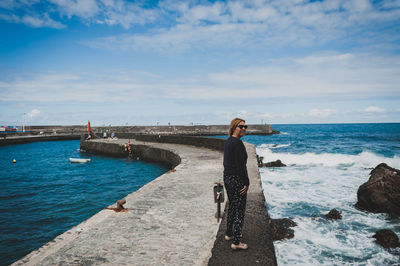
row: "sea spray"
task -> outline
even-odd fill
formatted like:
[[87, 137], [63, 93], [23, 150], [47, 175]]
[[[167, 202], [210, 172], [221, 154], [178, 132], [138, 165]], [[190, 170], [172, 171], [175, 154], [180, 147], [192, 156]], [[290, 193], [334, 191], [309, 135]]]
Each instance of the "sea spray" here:
[[[352, 155], [336, 153], [325, 153], [317, 154], [312, 152], [308, 152], [303, 154], [281, 153], [277, 153], [267, 147], [274, 145], [269, 145], [261, 146], [257, 148], [257, 155], [264, 157], [264, 162], [273, 161], [280, 159], [285, 164], [310, 166], [314, 165], [331, 166], [342, 166], [344, 165], [351, 166], [356, 164], [360, 167], [372, 168], [379, 164], [383, 162], [395, 168], [400, 168], [400, 157], [396, 155], [391, 158], [385, 157], [366, 150], [357, 155]], [[279, 146], [282, 147], [283, 145]]]
[[[372, 237], [376, 230], [386, 228], [400, 235], [399, 219], [390, 218], [387, 214], [379, 214], [360, 211], [353, 206], [357, 201], [357, 191], [359, 186], [368, 180], [370, 171], [379, 164], [383, 162], [395, 168], [400, 169], [400, 144], [395, 140], [400, 134], [400, 124], [346, 124], [342, 125], [291, 125], [277, 126], [273, 128], [288, 133], [284, 135], [264, 136], [247, 136], [244, 140], [256, 145], [258, 155], [264, 157], [264, 163], [280, 159], [288, 167], [278, 168], [260, 168], [260, 172], [268, 210], [271, 218], [292, 218], [297, 224], [294, 238], [275, 242], [275, 246], [279, 265], [395, 265], [400, 263], [399, 251], [393, 253], [377, 245]], [[323, 217], [333, 208], [338, 209], [344, 217], [340, 220], [328, 220]]]
[[[370, 153], [358, 156], [333, 154], [329, 155], [325, 154], [310, 156], [309, 155], [287, 154], [283, 157], [277, 156], [285, 162], [292, 164], [285, 168], [273, 169], [260, 169], [261, 176], [268, 208], [272, 218], [291, 217], [298, 225], [295, 229], [295, 239], [276, 242], [278, 264], [288, 265], [293, 263], [300, 264], [366, 263], [379, 264], [390, 261], [394, 262], [399, 259], [375, 244], [371, 236], [377, 229], [386, 228], [399, 232], [399, 229], [387, 220], [388, 216], [384, 214], [375, 214], [363, 212], [354, 208], [353, 204], [357, 201], [356, 197], [358, 186], [367, 180], [370, 170], [368, 166], [374, 166], [376, 159]], [[328, 221], [321, 216], [333, 208], [340, 209], [344, 219], [337, 221]], [[333, 163], [332, 157], [340, 159], [337, 163]], [[268, 161], [276, 159], [271, 157], [265, 157]], [[299, 257], [293, 250], [301, 251]], [[369, 165], [366, 158], [372, 158]], [[260, 151], [260, 155], [265, 156], [265, 152]]]

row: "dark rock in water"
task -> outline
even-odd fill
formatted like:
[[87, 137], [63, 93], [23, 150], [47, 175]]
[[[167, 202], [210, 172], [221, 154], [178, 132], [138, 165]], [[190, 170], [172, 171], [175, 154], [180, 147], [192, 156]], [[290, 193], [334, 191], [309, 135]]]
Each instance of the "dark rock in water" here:
[[263, 162], [262, 167], [283, 167], [287, 166], [280, 161], [282, 160], [278, 160], [270, 162], [266, 163], [264, 163]]
[[257, 157], [257, 159], [258, 167], [262, 167], [263, 163], [263, 161], [264, 157], [256, 155]]
[[371, 171], [369, 180], [360, 186], [357, 193], [358, 202], [355, 205], [355, 207], [372, 212], [381, 213], [387, 213], [392, 216], [396, 217], [400, 217], [400, 171], [396, 169], [392, 168], [385, 164], [381, 163]]
[[400, 247], [400, 244], [398, 236], [392, 231], [387, 229], [377, 230], [376, 233], [372, 236], [376, 239], [376, 243], [377, 243], [385, 248], [393, 248]]
[[340, 212], [335, 209], [332, 209], [329, 213], [324, 216], [328, 219], [342, 219], [342, 214], [341, 216]]
[[294, 237], [294, 230], [289, 228], [298, 225], [293, 221], [287, 218], [282, 218], [284, 219], [271, 219], [269, 220], [273, 241], [275, 241], [285, 239], [289, 239]]
[[264, 157], [260, 156], [257, 155], [257, 159], [258, 167], [282, 167], [287, 166], [281, 162], [281, 160], [272, 161], [267, 163], [263, 163], [263, 161]]

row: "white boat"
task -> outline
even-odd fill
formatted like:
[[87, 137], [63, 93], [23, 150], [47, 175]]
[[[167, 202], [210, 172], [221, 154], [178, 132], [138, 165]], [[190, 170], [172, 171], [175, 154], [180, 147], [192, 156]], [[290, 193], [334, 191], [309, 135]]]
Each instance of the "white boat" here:
[[77, 158], [69, 158], [70, 162], [73, 163], [86, 163], [91, 161], [91, 159]]

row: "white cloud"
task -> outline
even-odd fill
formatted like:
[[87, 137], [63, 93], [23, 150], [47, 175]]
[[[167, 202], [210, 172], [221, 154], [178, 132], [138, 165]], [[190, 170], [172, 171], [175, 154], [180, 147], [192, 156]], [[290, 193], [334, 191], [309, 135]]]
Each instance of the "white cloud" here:
[[285, 112], [273, 113], [268, 112], [260, 113], [260, 112], [244, 110], [240, 111], [225, 111], [217, 110], [219, 111], [215, 111], [216, 119], [216, 120], [223, 121], [229, 121], [235, 117], [239, 117], [245, 119], [247, 123], [259, 123], [262, 119], [263, 123], [269, 123], [272, 121], [281, 121], [279, 122], [286, 121], [289, 119], [295, 117], [295, 115], [291, 113], [283, 113]]
[[14, 23], [20, 23], [21, 19], [15, 15], [1, 14], [0, 12], [0, 19], [3, 20]]
[[40, 2], [40, 0], [3, 0], [1, 1], [0, 2], [0, 8], [2, 8], [10, 10], [27, 6], [31, 6]]
[[[255, 35], [263, 35], [262, 25], [253, 24], [225, 23], [226, 24], [204, 25], [181, 24], [169, 29], [157, 29], [143, 34], [111, 36], [87, 41], [82, 43], [94, 48], [98, 48], [114, 50], [122, 50], [151, 51], [161, 53], [177, 52], [186, 51], [192, 49], [198, 49], [202, 50], [219, 47], [232, 48], [254, 47], [256, 39], [260, 39]], [[250, 38], [251, 36], [255, 39]]]
[[[207, 73], [195, 75], [183, 75], [171, 78], [150, 73], [137, 72], [113, 73], [91, 75], [85, 74], [45, 74], [32, 78], [25, 78], [19, 77], [14, 80], [0, 81], [0, 98], [4, 101], [29, 101], [84, 101], [95, 102], [118, 101], [135, 101], [157, 97], [166, 100], [223, 100], [244, 99], [263, 100], [295, 98], [297, 102], [306, 99], [329, 99], [333, 97], [345, 100], [352, 100], [382, 97], [396, 98], [400, 97], [398, 89], [400, 82], [400, 57], [378, 57], [371, 54], [354, 54], [350, 56], [346, 55], [324, 56], [322, 60], [315, 56], [310, 57], [317, 63], [309, 64], [309, 57], [303, 58], [274, 60], [265, 65], [239, 68], [224, 71]], [[346, 58], [342, 60], [326, 60], [326, 58], [342, 58]], [[311, 112], [315, 115], [323, 115], [316, 112]]]
[[268, 20], [266, 19], [271, 19], [275, 18], [279, 15], [277, 10], [273, 6], [261, 4], [263, 2], [259, 2], [259, 5], [257, 5], [257, 2], [254, 2], [254, 6], [250, 6], [246, 7], [246, 3], [238, 1], [227, 2], [227, 8], [231, 16], [231, 20], [235, 21], [256, 22], [262, 22]]
[[314, 117], [318, 117], [325, 118], [337, 113], [338, 111], [334, 109], [311, 109], [310, 111], [309, 109], [308, 115]]
[[47, 74], [39, 75], [33, 78], [23, 79], [19, 77], [12, 81], [0, 81], [0, 97], [3, 102], [60, 102], [119, 102], [136, 101], [148, 97], [157, 97], [152, 91], [158, 87], [147, 83], [142, 79], [135, 80], [131, 73], [123, 75], [116, 75], [110, 78], [108, 75], [102, 76], [59, 74]]
[[270, 113], [266, 112], [266, 113], [259, 114], [258, 117], [264, 119], [269, 119], [274, 118], [274, 115]]
[[[65, 27], [65, 23], [74, 16], [78, 18], [86, 25], [95, 24], [119, 25], [127, 29], [137, 24], [143, 24], [154, 21], [159, 15], [161, 10], [142, 8], [139, 2], [132, 2], [120, 0], [50, 0], [44, 1], [34, 0], [30, 1], [22, 0], [11, 1], [7, 0], [0, 3], [0, 9], [3, 8], [5, 10], [0, 10], [0, 19], [15, 23], [24, 23], [29, 26], [34, 27], [47, 27], [60, 29]], [[40, 8], [37, 4], [41, 1]]]
[[[35, 108], [36, 109], [33, 109], [29, 112], [28, 113], [24, 113], [22, 117], [21, 118], [21, 123], [25, 122], [25, 125], [39, 124], [47, 120], [48, 119], [48, 115], [40, 110]], [[57, 121], [58, 124], [61, 121]]]
[[22, 23], [35, 28], [46, 27], [58, 29], [61, 29], [66, 27], [65, 25], [61, 23], [50, 18], [48, 14], [44, 13], [45, 14], [37, 15], [25, 15], [22, 17], [20, 17], [14, 14], [9, 15], [7, 14], [0, 14], [0, 20], [3, 20], [14, 23]]
[[241, 110], [237, 112], [236, 115], [237, 116], [243, 119], [246, 119], [247, 116], [248, 118], [251, 114], [249, 111], [245, 110]]
[[41, 16], [43, 17], [37, 17], [26, 15], [20, 19], [20, 22], [36, 28], [45, 27], [53, 28], [57, 29], [61, 29], [66, 27], [66, 26], [59, 22], [55, 21], [49, 17], [50, 16], [46, 13], [45, 13]]
[[211, 5], [196, 5], [190, 8], [187, 5], [181, 6], [176, 10], [180, 12], [181, 17], [178, 17], [177, 21], [183, 23], [196, 24], [207, 21], [210, 22], [225, 22], [228, 20], [224, 18], [225, 14], [226, 8], [224, 4], [220, 2], [216, 2]]
[[[44, 114], [47, 110], [37, 103], [51, 104], [80, 102], [99, 103], [123, 103], [137, 105], [141, 102], [163, 102], [176, 108], [175, 102], [202, 105], [209, 102], [225, 104], [243, 101], [248, 111], [244, 116], [281, 120], [293, 117], [305, 119], [330, 117], [319, 121], [333, 120], [344, 113], [340, 108], [327, 102], [339, 99], [347, 103], [363, 99], [363, 106], [357, 105], [355, 113], [362, 117], [381, 115], [380, 109], [369, 108], [376, 103], [382, 103], [388, 98], [395, 101], [399, 99], [400, 69], [400, 56], [396, 53], [390, 54], [400, 41], [400, 36], [393, 31], [400, 15], [400, 2], [392, 0], [368, 1], [332, 0], [328, 1], [276, 0], [187, 1], [169, 0], [157, 2], [110, 0], [0, 0], [0, 19], [15, 23], [23, 23], [32, 27], [64, 28], [69, 24], [68, 20], [79, 21], [87, 25], [102, 24], [101, 30], [107, 25], [121, 27], [116, 31], [124, 34], [86, 40], [85, 44], [95, 48], [115, 49], [119, 53], [106, 55], [116, 57], [127, 55], [122, 61], [125, 68], [141, 66], [154, 69], [154, 73], [110, 73], [98, 74], [76, 73], [40, 74], [35, 77], [6, 77], [0, 80], [0, 102], [8, 104], [24, 102], [41, 110]], [[261, 103], [288, 102], [305, 104], [322, 100], [326, 101], [318, 104], [319, 109], [309, 110], [316, 105], [308, 105], [298, 112], [292, 109], [260, 107]], [[230, 118], [236, 114], [240, 107], [216, 114]], [[88, 62], [88, 71], [101, 71], [102, 66]], [[36, 63], [45, 68], [50, 58]], [[63, 68], [74, 66], [72, 57]], [[157, 53], [162, 55], [160, 62], [153, 59]], [[118, 67], [116, 63], [109, 66], [107, 72]], [[258, 112], [253, 111], [253, 104], [258, 105]], [[168, 70], [162, 69], [168, 59]], [[341, 111], [336, 115], [331, 106]], [[98, 36], [99, 31], [87, 36]], [[182, 57], [174, 55], [183, 51]], [[97, 57], [102, 60], [103, 52]], [[102, 32], [115, 32], [110, 29]]]
[[295, 114], [289, 113], [282, 113], [277, 116], [279, 118], [287, 119], [295, 116], [293, 115]]
[[370, 106], [366, 108], [363, 111], [363, 112], [368, 113], [384, 113], [385, 111], [385, 110], [379, 107], [375, 106]]
[[217, 119], [220, 120], [227, 120], [227, 121], [233, 117], [235, 116], [230, 112], [223, 110], [218, 110], [214, 112]]
[[265, 113], [257, 113], [253, 114], [253, 116], [259, 119], [268, 119], [266, 120], [273, 119], [287, 119], [295, 116], [291, 113], [271, 113], [267, 112]]
[[[216, 2], [212, 4], [208, 2], [197, 3], [178, 2], [171, 5], [160, 3], [159, 8], [152, 10], [154, 17], [150, 22], [163, 21], [169, 16], [176, 19], [174, 23], [154, 25], [153, 29], [144, 33], [127, 34], [94, 40], [86, 42], [90, 46], [116, 49], [149, 50], [155, 50], [165, 53], [165, 49], [172, 50], [202, 49], [211, 47], [238, 48], [260, 47], [276, 49], [287, 46], [307, 46], [315, 44], [319, 45], [335, 40], [342, 42], [351, 42], [355, 40], [347, 36], [357, 36], [359, 42], [373, 43], [377, 40], [400, 39], [385, 31], [385, 23], [397, 20], [400, 14], [400, 8], [396, 7], [389, 8], [381, 8], [379, 3], [372, 4], [366, 0], [354, 1], [337, 0], [333, 1], [313, 2], [309, 3], [301, 1], [238, 1]], [[123, 27], [134, 25], [129, 23]], [[376, 29], [371, 31], [372, 26]]]
[[217, 87], [224, 87], [233, 91], [239, 91], [243, 88], [246, 88], [247, 94], [237, 94], [243, 97], [248, 97], [248, 95], [256, 95], [261, 98], [285, 97], [290, 97], [311, 98], [315, 96], [335, 96], [344, 98], [353, 97], [358, 98], [375, 96], [398, 97], [399, 93], [397, 88], [400, 81], [400, 64], [397, 62], [400, 58], [394, 57], [388, 57], [384, 58], [372, 55], [360, 55], [344, 56], [333, 56], [329, 58], [345, 58], [345, 60], [333, 60], [327, 61], [325, 55], [321, 60], [314, 56], [313, 57], [314, 64], [309, 64], [307, 58], [299, 59], [284, 59], [271, 61], [267, 66], [241, 68], [230, 71], [215, 73], [210, 74], [208, 80]]
[[15, 1], [11, 0], [2, 0], [4, 1], [0, 1], [0, 8], [9, 9], [13, 9], [15, 4]]
[[29, 118], [34, 118], [40, 116], [42, 114], [40, 110], [36, 109], [31, 110], [27, 115]]
[[[18, 0], [14, 1], [5, 0], [0, 6], [7, 10], [20, 11], [26, 19], [27, 25], [38, 27], [53, 27], [64, 24], [65, 15], [69, 20], [73, 15], [86, 24], [96, 24], [119, 25], [128, 30], [136, 25], [148, 24], [150, 29], [142, 33], [132, 33], [106, 38], [101, 38], [95, 41], [87, 41], [91, 46], [111, 48], [116, 45], [120, 47], [136, 50], [156, 50], [161, 51], [166, 48], [170, 49], [183, 50], [191, 48], [200, 49], [207, 47], [242, 48], [254, 47], [273, 48], [289, 46], [307, 46], [313, 44], [324, 44], [333, 40], [341, 42], [347, 42], [354, 39], [347, 37], [357, 35], [363, 42], [372, 43], [390, 38], [397, 40], [400, 39], [385, 30], [388, 22], [396, 22], [400, 14], [400, 6], [395, 1], [373, 2], [365, 0], [337, 0], [308, 2], [304, 1], [284, 1], [280, 0], [264, 1], [217, 1], [213, 3], [206, 1], [160, 1], [157, 6], [145, 9], [143, 1], [134, 2], [119, 0], [48, 0], [41, 3], [40, 9], [36, 8], [37, 0], [33, 1]], [[40, 18], [42, 13], [49, 14], [48, 20], [53, 23], [40, 23], [29, 18]], [[5, 13], [0, 18], [4, 20], [13, 16], [17, 12]], [[100, 44], [107, 40], [109, 44]], [[10, 18], [9, 22], [17, 22]]]
[[86, 19], [93, 17], [97, 14], [99, 13], [100, 9], [96, 0], [49, 0], [49, 2], [55, 4], [59, 10], [62, 15], [67, 15], [70, 19], [71, 17], [72, 16], [77, 16]]
[[367, 0], [348, 0], [350, 1], [346, 1], [343, 5], [343, 7], [352, 12], [365, 12], [370, 11], [372, 10], [372, 6], [370, 2]]
[[383, 1], [382, 5], [384, 8], [388, 8], [388, 9], [392, 8], [396, 8], [400, 7], [400, 1], [398, 0], [386, 0], [384, 1]]
[[295, 60], [297, 63], [306, 65], [327, 64], [342, 62], [347, 62], [355, 58], [354, 54], [346, 53], [344, 54], [330, 55], [322, 56], [324, 55], [316, 56], [314, 55], [308, 56], [304, 58], [300, 58]]

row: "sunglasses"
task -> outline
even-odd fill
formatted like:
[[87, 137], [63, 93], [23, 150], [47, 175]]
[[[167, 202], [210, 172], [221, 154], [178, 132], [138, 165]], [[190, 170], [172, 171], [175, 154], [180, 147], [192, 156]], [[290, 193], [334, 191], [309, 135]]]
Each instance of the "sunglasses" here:
[[238, 125], [239, 128], [242, 129], [244, 128], [245, 129], [249, 128], [248, 127], [248, 125]]

